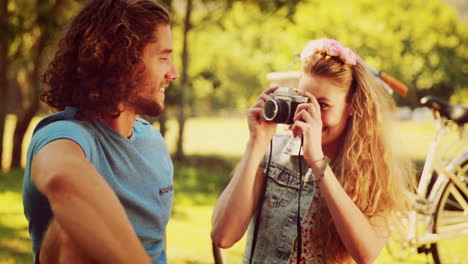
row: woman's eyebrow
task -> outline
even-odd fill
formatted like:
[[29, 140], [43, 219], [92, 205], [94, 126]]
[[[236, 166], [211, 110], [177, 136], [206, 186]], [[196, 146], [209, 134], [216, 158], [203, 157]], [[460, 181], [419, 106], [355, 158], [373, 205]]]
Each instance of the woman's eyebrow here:
[[332, 101], [330, 100], [326, 97], [317, 97], [317, 99], [316, 97], [317, 101], [328, 102]]

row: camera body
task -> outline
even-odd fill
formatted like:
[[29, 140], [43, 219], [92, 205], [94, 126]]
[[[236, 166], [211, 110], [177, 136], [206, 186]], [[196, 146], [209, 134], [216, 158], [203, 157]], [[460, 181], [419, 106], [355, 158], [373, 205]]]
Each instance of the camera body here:
[[269, 95], [273, 98], [266, 101], [263, 107], [263, 116], [267, 121], [272, 122], [286, 124], [294, 124], [293, 120], [296, 109], [299, 104], [308, 102], [308, 98], [299, 94], [294, 90], [290, 88], [286, 87], [281, 87], [276, 90]]

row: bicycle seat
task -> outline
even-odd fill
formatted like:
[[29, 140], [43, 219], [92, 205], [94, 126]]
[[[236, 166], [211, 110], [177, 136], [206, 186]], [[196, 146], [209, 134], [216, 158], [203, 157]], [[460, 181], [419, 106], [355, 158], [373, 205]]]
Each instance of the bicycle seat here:
[[463, 125], [468, 122], [468, 107], [463, 105], [454, 104], [450, 104], [443, 100], [439, 98], [432, 96], [426, 96], [420, 99], [421, 104], [437, 112], [442, 116], [458, 124], [459, 125]]

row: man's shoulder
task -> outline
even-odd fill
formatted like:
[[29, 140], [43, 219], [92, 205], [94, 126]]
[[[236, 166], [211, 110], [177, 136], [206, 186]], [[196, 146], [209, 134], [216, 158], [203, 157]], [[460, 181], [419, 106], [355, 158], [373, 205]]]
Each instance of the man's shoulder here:
[[[49, 122], [45, 118], [35, 127], [33, 138], [41, 135], [45, 135], [52, 136], [58, 134], [82, 134], [86, 136], [92, 136], [92, 132], [90, 128], [91, 126], [86, 124], [86, 121], [70, 120], [54, 120], [53, 122]], [[44, 120], [45, 122], [41, 124]]]
[[63, 112], [59, 112], [46, 117], [40, 121], [34, 130], [30, 145], [31, 154], [37, 153], [42, 147], [53, 141], [60, 139], [66, 139], [71, 140], [78, 144], [85, 152], [87, 155], [94, 142], [95, 136], [88, 121], [82, 121], [67, 117]]
[[152, 125], [151, 123], [144, 119], [140, 117], [137, 117], [134, 126], [134, 130], [136, 131], [140, 134], [156, 136], [162, 136], [159, 130]]
[[34, 133], [50, 124], [60, 121], [64, 121], [66, 120], [70, 121], [75, 120], [75, 116], [77, 111], [76, 108], [68, 107], [62, 111], [57, 112], [45, 117], [38, 123], [34, 130]]
[[137, 124], [152, 126], [148, 121], [140, 117], [136, 117], [136, 124]]

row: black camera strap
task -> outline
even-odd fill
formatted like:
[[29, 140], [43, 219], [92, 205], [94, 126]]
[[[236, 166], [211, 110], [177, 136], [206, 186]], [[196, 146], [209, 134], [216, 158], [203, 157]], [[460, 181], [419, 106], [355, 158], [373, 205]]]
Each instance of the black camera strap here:
[[273, 145], [273, 139], [271, 139], [270, 144], [270, 152], [266, 168], [266, 171], [264, 175], [265, 179], [265, 181], [262, 189], [261, 192], [258, 203], [257, 215], [254, 227], [254, 231], [253, 236], [249, 263], [251, 264], [254, 262], [252, 262], [255, 250], [258, 234], [260, 224], [261, 220], [261, 214], [266, 192], [267, 180], [270, 166], [272, 153]]
[[302, 251], [302, 227], [300, 210], [301, 208], [301, 194], [303, 186], [302, 167], [302, 159], [301, 152], [303, 143], [303, 139], [301, 136], [301, 142], [298, 155], [299, 171], [299, 180], [300, 184], [298, 192], [298, 203], [296, 223], [297, 233], [297, 264], [300, 264], [301, 257]]

